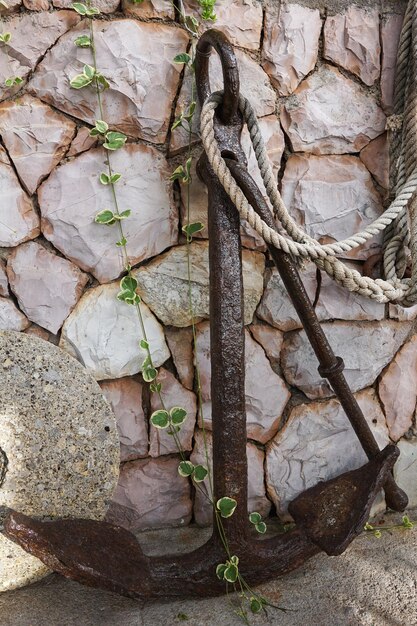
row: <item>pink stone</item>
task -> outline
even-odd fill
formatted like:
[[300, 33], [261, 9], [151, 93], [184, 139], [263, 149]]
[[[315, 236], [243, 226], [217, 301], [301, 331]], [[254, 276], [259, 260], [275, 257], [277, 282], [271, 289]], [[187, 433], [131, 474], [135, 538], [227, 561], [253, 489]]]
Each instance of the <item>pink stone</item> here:
[[9, 247], [13, 247], [25, 241], [36, 238], [40, 234], [39, 222], [39, 218], [34, 208], [33, 202], [26, 193], [22, 190], [17, 177], [4, 149], [0, 145], [0, 196], [2, 200], [0, 207], [0, 246]]
[[301, 81], [314, 67], [317, 60], [320, 34], [322, 24], [319, 10], [305, 7], [295, 4], [283, 4], [280, 8], [278, 17], [275, 8], [267, 9], [265, 21], [265, 35], [262, 52], [263, 66], [281, 96], [288, 96], [296, 89]]
[[52, 253], [36, 242], [28, 242], [13, 250], [8, 258], [7, 270], [10, 286], [17, 298], [21, 308], [30, 320], [53, 333], [56, 334], [81, 296], [83, 289], [88, 281], [88, 276], [83, 273], [71, 262]]
[[63, 11], [51, 12], [43, 11], [39, 13], [24, 14], [13, 17], [7, 22], [7, 30], [11, 35], [11, 39], [8, 45], [8, 57], [4, 54], [0, 54], [0, 100], [15, 94], [22, 86], [8, 88], [4, 85], [4, 81], [11, 76], [18, 76], [23, 79], [27, 77], [30, 71], [33, 70], [46, 51], [54, 44], [59, 37], [73, 26], [79, 22], [80, 18], [75, 11]]
[[[160, 368], [158, 376], [158, 382], [162, 384], [161, 394], [164, 406], [168, 411], [174, 407], [180, 407], [186, 410], [187, 414], [187, 418], [181, 426], [178, 436], [183, 451], [188, 451], [192, 450], [192, 443], [196, 419], [197, 405], [195, 393], [184, 388], [177, 380], [174, 375], [164, 368]], [[179, 452], [173, 436], [168, 435], [166, 431], [156, 428], [150, 423], [150, 448], [149, 453], [151, 457], [154, 457]], [[151, 408], [152, 412], [157, 410], [163, 408], [158, 395], [154, 392], [151, 397]]]
[[115, 415], [120, 442], [120, 456], [121, 462], [129, 461], [137, 459], [141, 457], [146, 457], [148, 453], [148, 432], [147, 423], [142, 406], [142, 384], [133, 378], [122, 378], [117, 380], [100, 382], [100, 386], [104, 396], [109, 403]]
[[[290, 394], [282, 379], [273, 371], [262, 347], [254, 341], [247, 330], [245, 330], [245, 401], [247, 420], [247, 434], [249, 438], [262, 443], [267, 442], [277, 431], [283, 411], [289, 399]], [[211, 381], [210, 347], [209, 324], [205, 322], [197, 326], [197, 354], [200, 372], [203, 404], [202, 411], [206, 428], [212, 430]], [[201, 427], [201, 418], [199, 422]]]
[[50, 333], [44, 329], [34, 324], [33, 324], [23, 332], [27, 334], [33, 335], [45, 341], [49, 341], [50, 339]]
[[175, 17], [175, 12], [172, 3], [165, 0], [144, 0], [140, 3], [134, 3], [130, 0], [122, 0], [122, 10], [125, 15], [135, 17], [139, 19], [161, 18], [168, 18], [173, 20]]
[[279, 363], [280, 355], [284, 337], [283, 333], [276, 329], [264, 324], [252, 324], [249, 329], [253, 337], [263, 348], [268, 358], [271, 362], [273, 364]]
[[180, 380], [183, 386], [190, 390], [193, 389], [194, 378], [193, 355], [193, 334], [191, 328], [178, 328], [172, 327], [165, 329], [166, 339]]
[[[282, 184], [282, 197], [290, 213], [308, 234], [323, 243], [332, 243], [337, 240], [342, 240], [357, 232], [380, 216], [383, 210], [381, 199], [375, 188], [371, 177], [367, 169], [357, 157], [345, 155], [323, 156], [301, 155], [291, 155], [288, 160]], [[381, 239], [377, 237], [344, 255], [350, 258], [367, 259], [371, 251], [378, 252]]]
[[389, 189], [389, 146], [387, 133], [384, 134], [370, 142], [360, 153], [360, 158], [377, 182], [385, 189]]
[[11, 299], [0, 297], [0, 330], [7, 330], [22, 331], [26, 329], [30, 324], [29, 320], [26, 317], [15, 305]]
[[7, 0], [7, 6], [1, 5], [0, 6], [0, 16], [7, 15], [8, 15], [14, 12], [19, 9], [19, 8], [22, 4], [22, 0]]
[[[352, 320], [382, 320], [385, 316], [385, 305], [351, 292], [339, 285], [323, 271], [319, 298], [315, 310], [320, 322], [333, 319]], [[288, 293], [276, 269], [267, 270], [265, 288], [261, 302], [257, 310], [257, 316], [272, 326], [286, 332], [301, 327], [301, 323], [292, 303]], [[310, 300], [314, 301], [317, 289], [316, 265], [311, 263], [301, 271], [301, 278]], [[259, 328], [254, 325], [251, 330]], [[353, 266], [357, 271], [359, 267]]]
[[106, 518], [108, 522], [120, 525], [129, 530], [138, 530], [180, 526], [184, 526], [188, 524], [191, 518], [192, 506], [189, 481], [179, 476], [178, 471], [179, 457], [163, 457], [156, 459], [143, 459], [126, 463], [122, 465], [118, 484], [112, 498]]
[[387, 114], [393, 114], [394, 94], [394, 86], [397, 55], [397, 51], [402, 27], [403, 17], [395, 14], [387, 16], [382, 23], [381, 30], [382, 54], [381, 85], [381, 101], [382, 107]]
[[[38, 195], [42, 218], [42, 230], [45, 237], [58, 249], [82, 269], [90, 272], [101, 282], [107, 282], [118, 277], [124, 271], [124, 263], [120, 248], [115, 245], [119, 238], [117, 228], [100, 225], [94, 222], [96, 214], [106, 208], [114, 208], [110, 186], [101, 184], [99, 178], [100, 173], [106, 171], [106, 151], [100, 147], [80, 155], [58, 167], [40, 187]], [[121, 210], [131, 209], [132, 213], [124, 223], [124, 232], [127, 240], [131, 265], [156, 255], [177, 242], [178, 232], [177, 213], [173, 198], [172, 186], [168, 179], [171, 170], [164, 156], [153, 147], [140, 144], [129, 144], [111, 155], [113, 171], [122, 173], [122, 178], [117, 187], [118, 202]]]
[[[411, 328], [411, 323], [384, 320], [376, 322], [342, 322], [324, 323], [322, 327], [335, 354], [339, 356], [344, 360], [345, 366], [344, 374], [349, 385], [354, 392], [372, 385], [383, 369], [390, 363], [394, 356], [405, 340]], [[291, 385], [297, 387], [311, 399], [330, 397], [335, 394], [326, 380], [321, 378], [317, 371], [318, 361], [307, 339], [304, 331], [296, 331], [285, 335], [282, 351], [281, 364], [286, 380]]]
[[[213, 27], [225, 33], [225, 34], [233, 45], [256, 51], [259, 49], [263, 17], [261, 3], [256, 0], [217, 0], [214, 9], [216, 16], [215, 23], [201, 21], [201, 31], [209, 29]], [[199, 20], [200, 16], [201, 8], [196, 0], [184, 0], [184, 6], [186, 14], [193, 13]]]
[[49, 0], [23, 0], [23, 3], [26, 9], [33, 11], [45, 11], [49, 10], [50, 7]]
[[79, 128], [76, 135], [71, 144], [69, 151], [67, 152], [67, 156], [75, 156], [92, 148], [97, 146], [98, 142], [96, 138], [90, 136], [90, 129], [84, 126]]
[[411, 321], [417, 318], [417, 305], [409, 307], [404, 307], [397, 305], [389, 304], [389, 317], [396, 320], [401, 321]]
[[[94, 0], [93, 6], [98, 8], [101, 13], [108, 14], [116, 11], [120, 3], [120, 0]], [[59, 8], [71, 8], [72, 4], [72, 0], [52, 0], [54, 7]]]
[[416, 407], [417, 393], [417, 335], [413, 335], [411, 339], [400, 349], [381, 376], [379, 384], [379, 394], [387, 420], [391, 439], [398, 441], [411, 428]]
[[22, 182], [29, 194], [34, 194], [41, 180], [45, 178], [59, 162], [64, 155], [75, 133], [75, 124], [40, 101], [26, 94], [21, 98], [12, 102], [8, 101], [0, 104], [0, 134], [10, 157]]
[[[248, 442], [246, 446], [246, 450], [248, 463], [248, 512], [258, 512], [265, 518], [268, 514], [271, 507], [271, 503], [267, 498], [265, 493], [264, 472], [263, 468], [265, 455], [263, 451], [258, 448], [252, 443]], [[210, 432], [206, 432], [206, 436], [208, 457], [208, 464], [205, 452], [203, 431], [197, 430], [195, 436], [195, 442], [192, 454], [190, 458], [191, 462], [197, 465], [201, 464], [205, 467], [209, 466], [212, 472], [212, 436]], [[213, 511], [210, 503], [200, 490], [196, 490], [194, 506], [194, 514], [196, 523], [201, 526], [207, 526], [212, 523]], [[200, 485], [209, 496], [209, 482], [207, 477]]]
[[5, 263], [0, 259], [0, 296], [5, 296], [7, 297], [9, 295], [8, 282]]
[[84, 64], [91, 64], [91, 49], [74, 46], [74, 38], [89, 33], [86, 20], [61, 38], [37, 67], [29, 86], [30, 91], [49, 104], [89, 124], [104, 117], [112, 129], [156, 143], [164, 143], [167, 134], [171, 108], [178, 88], [182, 66], [172, 61], [178, 53], [184, 53], [189, 40], [185, 31], [172, 25], [139, 22], [132, 19], [114, 19], [110, 21], [94, 21], [96, 57], [100, 60], [100, 69], [109, 81], [110, 87], [102, 96], [103, 115], [99, 108], [95, 89], [73, 89], [70, 85], [70, 79], [81, 72]]
[[367, 85], [372, 86], [379, 77], [381, 49], [379, 34], [379, 16], [378, 9], [364, 9], [354, 6], [350, 6], [345, 13], [327, 17], [324, 30], [324, 57], [334, 62], [359, 77]]
[[373, 139], [385, 131], [386, 120], [385, 116], [373, 97], [364, 92], [359, 85], [343, 76], [336, 68], [324, 64], [320, 69], [304, 80], [294, 93], [283, 105], [281, 116], [282, 125], [290, 140], [294, 151], [311, 152], [315, 154], [343, 154], [349, 152], [358, 152]]
[[[287, 510], [289, 502], [303, 491], [315, 485], [320, 481], [324, 481], [334, 478], [344, 472], [357, 468], [366, 463], [367, 459], [353, 430], [338, 400], [334, 400], [299, 405], [293, 408], [285, 425], [268, 445], [266, 455], [266, 478], [268, 495], [276, 506], [278, 514], [285, 519], [290, 519]], [[383, 413], [373, 389], [367, 389], [355, 395], [363, 414], [380, 447], [385, 447], [389, 442], [388, 431]]]

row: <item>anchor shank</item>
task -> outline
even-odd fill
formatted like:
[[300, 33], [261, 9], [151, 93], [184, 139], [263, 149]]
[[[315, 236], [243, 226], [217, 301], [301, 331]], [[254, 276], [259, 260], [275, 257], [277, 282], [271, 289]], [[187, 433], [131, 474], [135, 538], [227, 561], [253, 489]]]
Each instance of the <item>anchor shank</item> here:
[[[290, 255], [286, 254], [272, 246], [268, 246], [272, 258], [278, 270], [318, 360], [320, 365], [318, 369], [321, 376], [328, 379], [340, 402], [358, 438], [367, 457], [371, 460], [377, 456], [380, 450], [372, 432], [343, 374], [344, 365], [343, 360], [335, 355], [319, 322], [314, 309], [306, 292], [295, 264]], [[276, 228], [273, 217], [255, 183], [246, 170], [233, 160], [228, 159], [227, 164], [236, 180], [252, 206], [270, 227]], [[390, 473], [384, 486], [387, 505], [394, 510], [403, 511], [408, 503], [408, 498], [404, 491], [399, 488]]]

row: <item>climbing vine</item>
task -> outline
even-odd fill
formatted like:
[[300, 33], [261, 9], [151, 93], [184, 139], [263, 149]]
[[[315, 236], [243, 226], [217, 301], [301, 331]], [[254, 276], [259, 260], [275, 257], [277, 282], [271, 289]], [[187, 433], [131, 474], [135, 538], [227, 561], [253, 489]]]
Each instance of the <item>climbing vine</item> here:
[[[10, 32], [2, 32], [0, 35], [0, 43], [6, 55], [7, 60], [7, 64], [10, 72], [9, 76], [5, 79], [4, 84], [7, 88], [9, 88], [20, 85], [24, 81], [21, 77], [12, 74], [10, 58], [8, 49], [12, 36]], [[0, 6], [1, 6], [7, 9], [9, 4], [4, 0], [0, 0]]]

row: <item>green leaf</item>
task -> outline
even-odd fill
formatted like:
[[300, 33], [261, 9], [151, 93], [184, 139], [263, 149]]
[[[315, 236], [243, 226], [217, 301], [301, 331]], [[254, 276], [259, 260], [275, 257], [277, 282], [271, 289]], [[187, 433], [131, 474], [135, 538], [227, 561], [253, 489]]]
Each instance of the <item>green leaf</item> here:
[[95, 127], [100, 134], [104, 134], [107, 133], [109, 127], [107, 123], [108, 122], [106, 122], [102, 120], [96, 120], [95, 125]]
[[198, 21], [195, 17], [191, 15], [187, 15], [185, 18], [185, 22], [184, 22], [187, 29], [194, 34], [197, 35], [198, 33], [199, 22]]
[[115, 223], [115, 218], [113, 212], [110, 210], [103, 210], [98, 213], [95, 217], [95, 222], [101, 224], [107, 225], [111, 225]]
[[121, 247], [126, 246], [127, 242], [127, 239], [123, 236], [120, 240], [116, 242], [116, 246]]
[[[189, 620], [189, 616], [186, 614], [182, 612], [181, 612], [177, 614], [177, 619], [180, 621], [187, 621]], [[142, 2], [144, 0], [130, 0], [134, 3], [137, 4]]]
[[187, 183], [191, 182], [191, 173], [192, 157], [189, 157], [186, 162], [185, 167], [185, 175], [182, 182]]
[[12, 87], [14, 84], [14, 78], [9, 78], [5, 80], [5, 86], [8, 87]]
[[81, 3], [73, 3], [71, 6], [73, 10], [74, 10], [79, 14], [85, 16], [87, 12], [87, 7], [85, 4]]
[[149, 348], [149, 344], [146, 340], [142, 339], [141, 339], [140, 343], [140, 347], [146, 350], [150, 349]]
[[122, 220], [128, 218], [131, 214], [131, 212], [130, 208], [119, 213], [116, 217], [116, 219]]
[[208, 470], [203, 466], [202, 465], [198, 465], [194, 467], [193, 480], [198, 483], [204, 481], [208, 474]]
[[258, 512], [254, 512], [249, 515], [249, 521], [253, 524], [257, 524], [262, 521], [262, 517]]
[[253, 614], [254, 613], [259, 613], [262, 609], [262, 604], [257, 598], [253, 597], [251, 597], [250, 600], [250, 608]]
[[166, 431], [168, 435], [174, 436], [174, 435], [180, 431], [180, 427], [179, 426], [175, 426], [175, 427], [171, 425], [167, 431]]
[[83, 74], [90, 79], [94, 79], [93, 78], [95, 74], [95, 68], [87, 64], [83, 66]]
[[235, 510], [238, 502], [234, 499], [226, 496], [218, 500], [216, 504], [216, 508], [220, 511], [220, 513], [223, 518], [227, 518], [232, 516]]
[[17, 76], [15, 76], [14, 79], [14, 84], [17, 85], [21, 84], [23, 83], [23, 79], [21, 77]]
[[411, 529], [414, 527], [414, 523], [411, 521], [407, 515], [406, 515], [402, 517], [402, 524], [404, 528]]
[[185, 177], [185, 173], [184, 169], [182, 165], [179, 165], [174, 171], [169, 178], [169, 180], [174, 181], [178, 179], [182, 179]]
[[86, 15], [89, 16], [97, 15], [100, 14], [100, 10], [96, 7], [87, 7], [86, 11]]
[[199, 222], [194, 222], [183, 226], [182, 231], [186, 234], [187, 238], [187, 240], [189, 243], [192, 241], [193, 235], [203, 230], [205, 226], [203, 223]]
[[91, 84], [92, 80], [92, 79], [88, 77], [84, 74], [80, 74], [73, 77], [70, 81], [70, 86], [75, 89], [80, 89], [85, 87]]
[[227, 568], [227, 565], [225, 564], [218, 564], [216, 568], [216, 573], [217, 577], [221, 580], [224, 580], [224, 574]]
[[137, 294], [129, 290], [121, 290], [117, 295], [117, 299], [126, 303], [127, 304], [132, 305], [141, 303], [140, 302], [140, 296]]
[[117, 183], [122, 177], [123, 176], [119, 173], [114, 173], [116, 174], [112, 174], [110, 178], [110, 183], [113, 184]]
[[194, 466], [192, 462], [188, 461], [181, 461], [178, 467], [178, 473], [183, 477], [188, 477], [192, 475], [194, 470]]
[[186, 120], [190, 122], [191, 121], [195, 111], [196, 106], [196, 102], [194, 101], [192, 101], [189, 106], [187, 111], [183, 116]]
[[182, 116], [179, 116], [174, 122], [171, 127], [171, 129], [173, 132], [176, 128], [184, 126], [182, 124]]
[[153, 393], [158, 393], [161, 391], [162, 387], [161, 383], [152, 383], [150, 386], [150, 391]]
[[237, 580], [238, 576], [238, 568], [235, 564], [231, 563], [226, 567], [226, 568], [224, 572], [224, 579], [229, 582], [234, 584]]
[[12, 87], [16, 85], [20, 85], [23, 81], [23, 79], [17, 76], [13, 76], [15, 77], [10, 77], [5, 80], [5, 86], [10, 87]]
[[103, 145], [106, 149], [114, 151], [123, 147], [127, 140], [127, 136], [119, 132], [111, 131], [106, 134], [106, 141]]
[[99, 177], [100, 182], [104, 185], [108, 185], [110, 182], [110, 177], [104, 172], [100, 174], [100, 179]]
[[102, 74], [98, 73], [96, 73], [95, 78], [98, 86], [101, 86], [103, 90], [109, 88], [110, 86], [109, 82], [107, 80]]
[[189, 64], [191, 61], [191, 57], [189, 54], [185, 53], [182, 53], [177, 55], [173, 58], [173, 62], [179, 64], [184, 64], [182, 63]]
[[138, 285], [137, 280], [132, 276], [128, 275], [123, 277], [120, 282], [120, 289], [123, 290], [127, 290], [132, 292], [136, 292], [135, 291]]
[[239, 558], [236, 556], [231, 556], [230, 561], [230, 563], [232, 563], [236, 565], [238, 565], [239, 561]]
[[170, 411], [170, 416], [173, 424], [176, 425], [181, 425], [185, 420], [187, 416], [187, 411], [181, 407], [173, 407]]
[[87, 35], [81, 35], [74, 40], [74, 44], [78, 47], [85, 48], [91, 47], [92, 43], [90, 37]]
[[266, 532], [267, 528], [266, 524], [262, 521], [255, 525], [256, 531], [261, 534], [263, 534]]
[[164, 429], [168, 427], [169, 423], [169, 415], [167, 411], [160, 409], [162, 410], [155, 411], [151, 416], [150, 420], [152, 424], [155, 428], [162, 429]]
[[149, 367], [142, 371], [142, 374], [144, 381], [149, 383], [153, 381], [157, 376], [158, 373], [157, 370], [151, 367]]
[[11, 39], [11, 34], [10, 32], [6, 32], [0, 35], [0, 42], [4, 43], [8, 43]]

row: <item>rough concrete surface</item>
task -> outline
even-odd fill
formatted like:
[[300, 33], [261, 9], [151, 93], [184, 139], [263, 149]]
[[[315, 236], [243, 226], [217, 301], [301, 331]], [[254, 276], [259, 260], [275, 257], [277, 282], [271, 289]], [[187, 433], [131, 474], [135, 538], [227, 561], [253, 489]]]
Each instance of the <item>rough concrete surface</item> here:
[[[267, 617], [252, 618], [253, 626], [273, 625], [282, 626], [415, 626], [417, 622], [417, 529], [410, 531], [385, 532], [380, 540], [368, 535], [357, 539], [343, 556], [330, 558], [324, 555], [314, 558], [294, 573], [263, 586], [258, 589], [272, 601], [286, 608], [287, 612], [275, 611]], [[243, 623], [235, 616], [226, 598], [181, 600], [173, 602], [147, 603], [141, 607], [137, 602], [102, 591], [86, 588], [54, 575], [25, 589], [0, 594], [0, 626], [174, 626], [181, 623], [190, 626], [238, 626]], [[156, 554], [164, 549], [171, 551], [191, 548], [207, 536], [206, 531], [187, 528], [179, 530], [147, 532], [141, 539], [148, 553]], [[396, 523], [402, 518], [396, 514], [385, 515], [385, 525]], [[409, 513], [414, 520], [417, 516], [417, 509]], [[182, 613], [189, 618], [183, 621], [177, 617]]]

